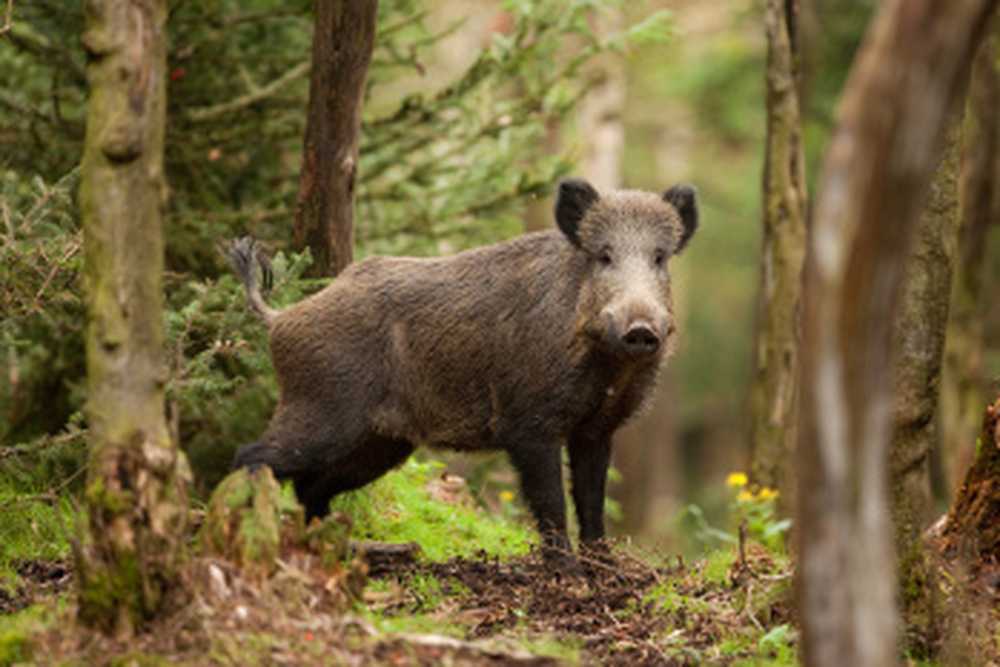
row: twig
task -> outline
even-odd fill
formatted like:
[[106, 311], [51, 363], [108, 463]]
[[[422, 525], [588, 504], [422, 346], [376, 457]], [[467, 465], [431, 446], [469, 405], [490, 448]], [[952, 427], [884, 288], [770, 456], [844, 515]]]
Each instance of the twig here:
[[236, 111], [243, 109], [279, 92], [285, 85], [309, 72], [311, 62], [305, 61], [300, 63], [276, 79], [255, 91], [220, 104], [190, 109], [185, 114], [189, 120], [197, 122], [212, 120]]
[[36, 452], [42, 449], [72, 441], [81, 436], [82, 431], [76, 430], [53, 437], [47, 438], [40, 443], [35, 442], [24, 445], [18, 445], [0, 448], [0, 461], [8, 458]]
[[40, 299], [52, 280], [61, 268], [63, 268], [63, 264], [76, 254], [80, 248], [80, 241], [74, 241], [60, 259], [56, 263], [49, 272], [42, 285], [37, 292], [34, 298], [31, 310], [38, 308], [40, 304]]
[[747, 594], [744, 609], [744, 613], [758, 630], [763, 631], [763, 627], [753, 614], [752, 607], [752, 600], [753, 584], [752, 579], [747, 588]]

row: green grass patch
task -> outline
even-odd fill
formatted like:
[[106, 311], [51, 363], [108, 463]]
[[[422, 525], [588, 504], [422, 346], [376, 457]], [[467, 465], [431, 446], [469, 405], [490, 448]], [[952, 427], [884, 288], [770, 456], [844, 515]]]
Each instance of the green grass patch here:
[[52, 502], [45, 499], [35, 499], [29, 494], [20, 493], [0, 480], [0, 550], [0, 586], [9, 588], [16, 585], [18, 579], [15, 569], [17, 562], [27, 560], [56, 560], [69, 556], [69, 537], [76, 522], [76, 513], [68, 497], [64, 496]]
[[353, 538], [399, 543], [416, 542], [421, 546], [423, 557], [433, 561], [443, 561], [455, 557], [471, 557], [481, 550], [493, 556], [512, 557], [526, 554], [537, 538], [531, 527], [508, 518], [487, 513], [470, 504], [450, 503], [432, 499], [427, 490], [427, 484], [444, 466], [439, 462], [418, 460], [414, 458], [368, 487], [338, 496], [332, 503], [332, 510], [345, 513], [354, 521]]

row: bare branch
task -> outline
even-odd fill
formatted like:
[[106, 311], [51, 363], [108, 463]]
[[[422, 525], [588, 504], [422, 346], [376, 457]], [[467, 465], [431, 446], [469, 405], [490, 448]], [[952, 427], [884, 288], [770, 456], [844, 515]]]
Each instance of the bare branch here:
[[216, 119], [236, 111], [244, 109], [277, 93], [289, 83], [306, 75], [310, 69], [310, 62], [304, 60], [281, 76], [264, 86], [252, 90], [247, 94], [220, 104], [190, 109], [185, 114], [190, 121], [199, 122]]

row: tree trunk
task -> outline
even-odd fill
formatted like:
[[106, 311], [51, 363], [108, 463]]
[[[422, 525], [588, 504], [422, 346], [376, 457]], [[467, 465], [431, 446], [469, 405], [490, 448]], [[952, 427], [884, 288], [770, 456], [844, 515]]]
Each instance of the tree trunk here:
[[760, 292], [758, 297], [756, 343], [756, 371], [751, 388], [752, 458], [752, 480], [757, 484], [781, 490], [784, 504], [793, 499], [792, 478], [789, 468], [795, 443], [798, 395], [799, 349], [799, 317], [806, 238], [805, 220], [807, 203], [798, 83], [798, 50], [795, 38], [798, 0], [767, 0], [765, 17], [768, 45], [767, 74], [767, 142], [764, 171]]
[[364, 97], [366, 77], [374, 46], [378, 0], [316, 0], [308, 112], [294, 232], [294, 244], [297, 249], [310, 248], [313, 260], [309, 274], [315, 277], [336, 275], [353, 260], [353, 203], [357, 168], [361, 110]]
[[907, 624], [922, 627], [924, 635], [932, 634], [934, 622], [933, 586], [927, 584], [932, 571], [926, 558], [922, 535], [931, 518], [930, 456], [939, 437], [937, 412], [943, 352], [959, 227], [958, 185], [961, 138], [960, 105], [956, 104], [947, 134], [945, 148], [929, 191], [923, 213], [919, 218], [904, 271], [899, 307], [894, 318], [891, 345], [893, 352], [892, 396], [893, 400], [893, 430], [889, 453], [890, 497], [900, 597]]
[[86, 408], [91, 447], [85, 503], [88, 516], [75, 552], [81, 622], [119, 636], [128, 636], [162, 607], [168, 593], [174, 591], [183, 550], [187, 511], [186, 487], [190, 476], [184, 456], [171, 441], [165, 417], [164, 392], [167, 371], [164, 363], [161, 278], [163, 262], [161, 220], [166, 194], [162, 168], [165, 124], [166, 0], [90, 0], [85, 4], [86, 26], [82, 41], [89, 57], [87, 70], [90, 92], [80, 191], [85, 251], [84, 272], [88, 318], [86, 347], [88, 396]]
[[[580, 164], [583, 175], [600, 190], [620, 188], [622, 181], [622, 161], [624, 152], [625, 132], [623, 120], [626, 87], [626, 73], [621, 55], [613, 52], [607, 52], [598, 57], [588, 69], [588, 77], [591, 83], [578, 108], [578, 131], [583, 144], [583, 156]], [[621, 8], [605, 8], [594, 14], [594, 32], [604, 37], [621, 30], [622, 20]]]
[[898, 655], [892, 544], [886, 489], [891, 408], [890, 389], [890, 347], [892, 323], [907, 250], [940, 149], [949, 112], [996, 0], [886, 0], [881, 5], [852, 69], [838, 112], [838, 123], [827, 152], [812, 229], [805, 304], [801, 417], [799, 437], [799, 605], [803, 626], [803, 655], [807, 665], [896, 665]]
[[985, 41], [976, 58], [970, 84], [963, 158], [961, 230], [946, 343], [941, 403], [942, 439], [940, 453], [948, 489], [955, 489], [971, 463], [975, 438], [981, 423], [981, 414], [987, 399], [983, 362], [985, 257], [988, 230], [1000, 217], [1000, 194], [996, 188], [1000, 178], [1000, 120], [996, 112], [1000, 105], [1000, 40], [997, 35], [998, 25], [994, 20], [989, 39]]

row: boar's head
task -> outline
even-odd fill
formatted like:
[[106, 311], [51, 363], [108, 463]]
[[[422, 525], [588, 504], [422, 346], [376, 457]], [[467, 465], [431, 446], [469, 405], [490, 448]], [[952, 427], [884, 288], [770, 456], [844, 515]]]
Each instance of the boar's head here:
[[600, 193], [585, 180], [567, 179], [560, 184], [555, 209], [556, 223], [579, 254], [575, 267], [584, 267], [577, 310], [578, 328], [605, 351], [616, 356], [635, 359], [655, 359], [671, 347], [675, 334], [668, 260], [684, 248], [697, 228], [698, 217], [695, 188], [686, 184], [674, 186], [661, 195], [642, 191], [622, 190]]

